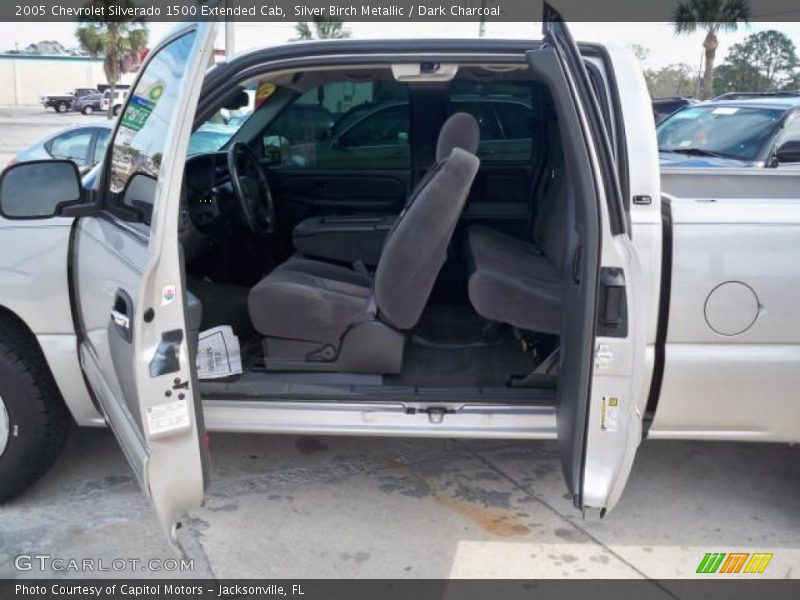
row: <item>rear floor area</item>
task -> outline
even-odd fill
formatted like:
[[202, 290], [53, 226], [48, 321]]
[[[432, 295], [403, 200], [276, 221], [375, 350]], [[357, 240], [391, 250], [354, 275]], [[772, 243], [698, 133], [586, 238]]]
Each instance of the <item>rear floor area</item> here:
[[391, 385], [504, 387], [511, 375], [525, 375], [535, 368], [535, 356], [530, 352], [524, 352], [521, 343], [510, 328], [498, 328], [489, 324], [475, 313], [470, 307], [461, 305], [435, 305], [427, 308], [419, 324], [409, 337], [405, 349], [402, 374], [385, 377], [386, 383]]

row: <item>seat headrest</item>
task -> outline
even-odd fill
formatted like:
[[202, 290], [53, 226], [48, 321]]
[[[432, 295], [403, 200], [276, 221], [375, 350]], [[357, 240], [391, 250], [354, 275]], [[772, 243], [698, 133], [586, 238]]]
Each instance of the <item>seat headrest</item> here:
[[438, 139], [436, 151], [436, 161], [440, 162], [449, 156], [454, 148], [458, 147], [472, 154], [476, 154], [478, 147], [480, 135], [478, 122], [472, 115], [464, 112], [457, 112], [450, 116], [445, 122], [441, 129]]

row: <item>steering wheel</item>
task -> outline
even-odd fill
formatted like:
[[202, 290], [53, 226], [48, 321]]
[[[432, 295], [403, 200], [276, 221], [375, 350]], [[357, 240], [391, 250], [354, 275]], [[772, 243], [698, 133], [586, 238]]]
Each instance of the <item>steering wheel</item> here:
[[256, 234], [264, 237], [272, 235], [275, 229], [275, 211], [273, 199], [266, 174], [253, 150], [246, 144], [238, 142], [233, 144], [228, 151], [227, 159], [230, 176], [234, 193], [240, 205], [241, 213], [248, 228]]

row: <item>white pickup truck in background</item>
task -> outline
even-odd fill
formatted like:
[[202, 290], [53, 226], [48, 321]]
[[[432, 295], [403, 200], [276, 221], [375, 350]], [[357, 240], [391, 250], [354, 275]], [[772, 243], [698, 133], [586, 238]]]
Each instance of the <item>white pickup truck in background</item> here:
[[[205, 72], [213, 25], [188, 23], [154, 48], [132, 89], [103, 163], [81, 184], [69, 162], [17, 163], [0, 181], [0, 501], [17, 496], [54, 462], [72, 420], [83, 427], [109, 424], [169, 534], [185, 509], [201, 502], [209, 477], [204, 431], [558, 439], [568, 491], [580, 510], [611, 510], [625, 484], [642, 438], [800, 442], [800, 324], [795, 307], [800, 289], [800, 173], [773, 170], [697, 169], [660, 173], [653, 116], [640, 65], [625, 49], [575, 43], [557, 13], [546, 8], [544, 40], [340, 41], [267, 48], [242, 54]], [[197, 380], [197, 330], [240, 305], [243, 373], [221, 382]], [[220, 150], [186, 158], [190, 134], [244, 93], [257, 98], [254, 111]], [[352, 262], [293, 257], [291, 207], [311, 211], [317, 236], [335, 236], [338, 249], [356, 252]], [[354, 123], [372, 113], [411, 120], [411, 131], [364, 127], [364, 138], [347, 147], [342, 137], [306, 136], [308, 126], [334, 129], [325, 114]], [[491, 84], [504, 91], [487, 97], [459, 95], [451, 112], [472, 114], [483, 140], [447, 139], [449, 86], [480, 90]], [[349, 88], [380, 90], [351, 110], [317, 90], [344, 81]], [[531, 111], [518, 138], [502, 127], [503, 94], [521, 94], [512, 109]], [[366, 233], [384, 238], [376, 265], [356, 254]], [[317, 168], [312, 161], [335, 155], [364, 163], [350, 170]], [[227, 252], [236, 256], [240, 281], [210, 266]], [[430, 313], [453, 325], [438, 342], [426, 325]], [[410, 162], [370, 171], [369, 158]], [[497, 113], [500, 133], [491, 133], [482, 110]], [[303, 127], [287, 124], [293, 106], [302, 106]], [[422, 216], [445, 207], [453, 223]], [[397, 89], [408, 96], [386, 102]]]

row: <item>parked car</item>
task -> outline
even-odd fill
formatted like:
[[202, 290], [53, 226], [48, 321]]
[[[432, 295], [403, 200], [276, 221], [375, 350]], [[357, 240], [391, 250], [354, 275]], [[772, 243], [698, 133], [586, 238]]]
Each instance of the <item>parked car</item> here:
[[671, 115], [658, 126], [657, 134], [662, 167], [670, 168], [721, 167], [800, 167], [800, 95], [767, 94], [763, 95], [748, 94], [745, 98], [716, 100], [689, 106]]
[[658, 98], [652, 100], [653, 112], [656, 124], [658, 124], [671, 114], [698, 101], [694, 98], [688, 97], [664, 97]]
[[76, 97], [73, 101], [71, 107], [73, 111], [80, 112], [85, 115], [90, 115], [97, 111], [103, 110], [103, 105], [104, 94], [99, 92]]
[[76, 88], [72, 93], [64, 93], [50, 94], [43, 96], [42, 103], [45, 109], [53, 108], [60, 113], [64, 113], [70, 110], [74, 100], [83, 96], [100, 93], [95, 88]]
[[[797, 293], [800, 227], [791, 207], [800, 203], [800, 173], [774, 170], [686, 170], [666, 175], [662, 197], [657, 143], [650, 100], [639, 63], [626, 48], [575, 43], [559, 15], [545, 4], [545, 40], [340, 40], [258, 48], [206, 69], [215, 38], [214, 23], [186, 24], [150, 52], [104, 161], [81, 181], [72, 162], [14, 164], [0, 179], [0, 493], [5, 501], [22, 492], [55, 461], [71, 421], [84, 426], [109, 424], [163, 527], [173, 539], [183, 511], [202, 503], [209, 477], [206, 431], [558, 440], [567, 491], [577, 509], [602, 514], [616, 506], [643, 438], [800, 442]], [[417, 105], [399, 117], [409, 119], [407, 162], [377, 152], [371, 157], [342, 146], [337, 162], [273, 163], [263, 140], [281, 136], [276, 124], [296, 104], [315, 105], [337, 115], [360, 103], [394, 99]], [[463, 110], [448, 111], [451, 99], [477, 87], [490, 97], [510, 93], [534, 112], [528, 150], [478, 156], [479, 119]], [[222, 150], [185, 157], [191, 131], [211, 122], [229, 97], [255, 86], [272, 90]], [[228, 324], [240, 339], [241, 369], [226, 362], [224, 347], [200, 341], [200, 330]], [[362, 258], [378, 241], [380, 257], [373, 269]], [[312, 252], [293, 256], [298, 245]]]
[[721, 100], [734, 100], [758, 98], [767, 98], [800, 97], [800, 90], [785, 90], [783, 91], [749, 92], [727, 92], [713, 99], [716, 101]]
[[116, 89], [114, 92], [114, 96], [112, 101], [110, 89], [103, 92], [103, 97], [100, 106], [102, 111], [107, 111], [111, 110], [114, 116], [118, 116], [128, 96], [128, 89]]
[[100, 121], [87, 125], [77, 125], [49, 135], [16, 154], [7, 166], [26, 161], [58, 159], [72, 160], [78, 167], [81, 172], [85, 172], [103, 159], [111, 132], [112, 124], [108, 122]]

